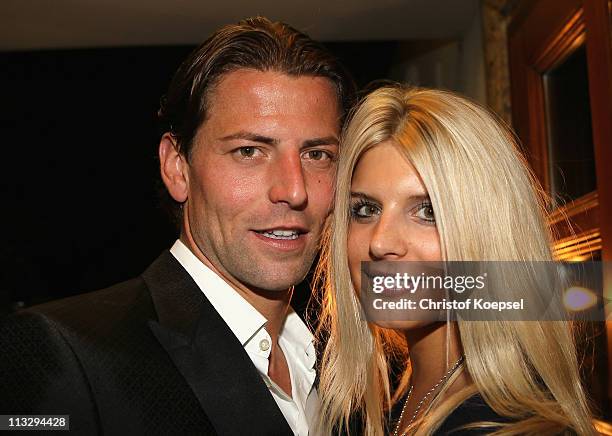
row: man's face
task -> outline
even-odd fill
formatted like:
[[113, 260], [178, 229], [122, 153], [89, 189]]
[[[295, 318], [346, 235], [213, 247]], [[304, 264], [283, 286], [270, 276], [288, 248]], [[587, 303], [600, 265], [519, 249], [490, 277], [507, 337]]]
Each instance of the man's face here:
[[314, 259], [324, 221], [330, 211], [336, 159], [338, 152], [339, 110], [334, 87], [328, 79], [317, 77], [293, 77], [280, 73], [242, 69], [224, 75], [209, 96], [208, 117], [196, 134], [188, 171], [188, 198], [184, 209], [193, 240], [201, 252], [224, 277], [232, 282], [263, 290], [285, 290], [303, 279]]

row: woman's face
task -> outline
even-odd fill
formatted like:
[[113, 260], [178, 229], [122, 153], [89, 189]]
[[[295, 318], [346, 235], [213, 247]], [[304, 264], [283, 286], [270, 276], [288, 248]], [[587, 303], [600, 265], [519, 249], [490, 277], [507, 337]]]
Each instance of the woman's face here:
[[356, 290], [361, 290], [361, 261], [441, 261], [440, 243], [433, 210], [428, 193], [418, 173], [409, 161], [399, 150], [393, 141], [386, 141], [364, 152], [355, 169], [351, 186], [351, 219], [348, 236], [348, 254], [351, 277]]

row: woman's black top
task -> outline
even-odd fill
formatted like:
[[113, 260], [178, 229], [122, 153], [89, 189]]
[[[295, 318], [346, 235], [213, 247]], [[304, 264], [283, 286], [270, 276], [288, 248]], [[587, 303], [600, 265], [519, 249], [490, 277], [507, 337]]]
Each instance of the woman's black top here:
[[[483, 421], [505, 423], [511, 422], [509, 418], [498, 415], [483, 399], [480, 394], [475, 394], [467, 399], [456, 408], [444, 421], [434, 434], [437, 435], [459, 435], [463, 436], [484, 435], [491, 433], [500, 428], [498, 427], [493, 427], [465, 429], [460, 428], [466, 425]], [[405, 401], [405, 397], [402, 401], [398, 401], [393, 409], [392, 414], [393, 419], [391, 429], [392, 433], [394, 429]]]

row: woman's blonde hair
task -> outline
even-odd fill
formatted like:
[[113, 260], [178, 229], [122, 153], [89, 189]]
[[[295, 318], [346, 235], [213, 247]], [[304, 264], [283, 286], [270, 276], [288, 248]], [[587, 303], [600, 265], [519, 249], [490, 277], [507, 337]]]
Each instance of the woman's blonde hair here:
[[[387, 432], [388, 413], [398, 394], [392, 397], [391, 360], [400, 359], [407, 350], [399, 334], [367, 323], [352, 284], [348, 265], [347, 242], [350, 217], [350, 189], [353, 172], [364, 151], [391, 139], [405, 154], [420, 175], [429, 194], [435, 213], [443, 260], [472, 261], [552, 261], [550, 231], [545, 219], [543, 193], [529, 169], [511, 132], [490, 113], [472, 102], [449, 92], [393, 85], [380, 88], [366, 96], [354, 112], [343, 134], [335, 198], [335, 211], [325, 235], [321, 259], [317, 271], [318, 283], [324, 291], [318, 338], [325, 342], [319, 389], [322, 402], [321, 426], [324, 432], [348, 430], [351, 417], [361, 417], [359, 434], [380, 435]], [[511, 419], [513, 423], [498, 430], [500, 434], [552, 434], [571, 429], [579, 434], [594, 434], [584, 391], [580, 382], [575, 347], [570, 323], [561, 321], [459, 321], [458, 326], [468, 371], [475, 388], [496, 412]], [[419, 433], [431, 434], [468, 394], [467, 390], [432, 409], [419, 428]]]

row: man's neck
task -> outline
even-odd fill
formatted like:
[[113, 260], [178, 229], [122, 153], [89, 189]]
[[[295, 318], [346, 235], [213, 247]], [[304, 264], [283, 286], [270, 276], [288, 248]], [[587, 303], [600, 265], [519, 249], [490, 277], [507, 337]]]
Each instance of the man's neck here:
[[227, 283], [262, 315], [266, 318], [267, 322], [265, 327], [273, 342], [276, 343], [282, 327], [288, 313], [290, 302], [294, 288], [290, 288], [285, 291], [271, 291], [259, 289], [252, 289], [239, 282], [231, 277], [225, 272], [212, 263], [200, 249], [190, 235], [182, 232], [180, 240], [204, 265], [214, 272]]

